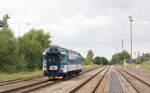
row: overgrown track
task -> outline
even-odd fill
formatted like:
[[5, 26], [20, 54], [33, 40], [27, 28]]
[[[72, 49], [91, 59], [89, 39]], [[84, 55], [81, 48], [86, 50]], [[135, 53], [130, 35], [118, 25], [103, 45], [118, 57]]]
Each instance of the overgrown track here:
[[34, 76], [22, 78], [15, 79], [2, 82], [0, 82], [0, 86], [11, 84], [19, 82], [27, 81], [32, 79], [43, 78], [43, 75], [37, 75], [35, 76]]
[[[72, 79], [74, 76], [70, 77], [68, 77], [62, 80], [51, 81], [45, 80], [34, 83], [27, 85], [15, 88], [7, 90], [0, 92], [1, 93], [11, 93], [9, 92], [13, 93], [11, 92], [16, 93], [16, 92], [23, 93], [30, 92], [38, 89], [41, 88], [51, 85], [62, 82], [62, 81]], [[84, 70], [79, 74], [83, 74], [94, 70], [101, 67], [102, 66], [94, 68], [93, 68], [85, 70]]]
[[[104, 68], [95, 74], [87, 80], [82, 83], [78, 86], [69, 92], [70, 93], [74, 93], [78, 91], [80, 89], [86, 84], [96, 77], [96, 76], [106, 69], [108, 67], [106, 67]], [[103, 75], [96, 85], [97, 86], [93, 89], [92, 93], [96, 93], [95, 92], [103, 79], [105, 76], [110, 67], [110, 65]]]
[[128, 79], [130, 78], [128, 78], [122, 73], [124, 72], [130, 76], [136, 79], [137, 80], [150, 88], [150, 84], [146, 82], [134, 75], [126, 71], [121, 68], [118, 69], [118, 68], [115, 69], [122, 75], [124, 79], [126, 79], [127, 82], [134, 88], [137, 93], [142, 93], [144, 92], [140, 92], [140, 90], [136, 87], [137, 86]]

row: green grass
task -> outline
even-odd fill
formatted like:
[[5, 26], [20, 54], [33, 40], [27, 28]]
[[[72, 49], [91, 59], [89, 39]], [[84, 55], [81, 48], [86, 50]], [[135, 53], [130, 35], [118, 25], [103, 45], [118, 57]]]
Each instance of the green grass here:
[[14, 79], [22, 78], [34, 76], [38, 75], [42, 75], [42, 70], [36, 70], [38, 71], [30, 72], [23, 72], [10, 74], [6, 73], [0, 73], [0, 82], [6, 81]]
[[150, 63], [144, 63], [146, 64], [141, 64], [141, 67], [150, 71]]
[[139, 64], [134, 64], [134, 66], [137, 66], [145, 69], [149, 71], [150, 71], [150, 59], [149, 61]]

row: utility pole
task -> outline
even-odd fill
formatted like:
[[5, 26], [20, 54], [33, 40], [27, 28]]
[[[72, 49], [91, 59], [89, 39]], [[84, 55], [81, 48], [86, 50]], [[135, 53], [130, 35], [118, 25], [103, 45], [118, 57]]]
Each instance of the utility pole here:
[[129, 16], [130, 26], [130, 64], [132, 64], [132, 22], [134, 21], [132, 17], [133, 16]]
[[118, 46], [116, 44], [116, 53], [118, 53]]
[[124, 50], [124, 46], [123, 37], [122, 40], [122, 52]]

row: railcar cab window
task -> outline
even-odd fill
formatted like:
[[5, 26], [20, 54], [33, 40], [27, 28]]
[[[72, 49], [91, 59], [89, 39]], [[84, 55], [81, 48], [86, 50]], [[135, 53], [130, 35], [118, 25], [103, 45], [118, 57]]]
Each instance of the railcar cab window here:
[[47, 59], [48, 59], [49, 63], [54, 63], [56, 60], [56, 56], [54, 55], [49, 55]]
[[65, 55], [60, 55], [60, 61], [65, 61], [66, 60]]

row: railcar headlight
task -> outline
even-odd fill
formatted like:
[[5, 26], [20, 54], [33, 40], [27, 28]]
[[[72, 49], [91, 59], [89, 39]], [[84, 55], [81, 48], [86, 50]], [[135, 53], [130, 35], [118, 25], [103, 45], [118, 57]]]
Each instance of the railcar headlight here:
[[62, 71], [64, 68], [63, 64], [60, 68]]
[[46, 70], [46, 65], [43, 65], [43, 70]]

